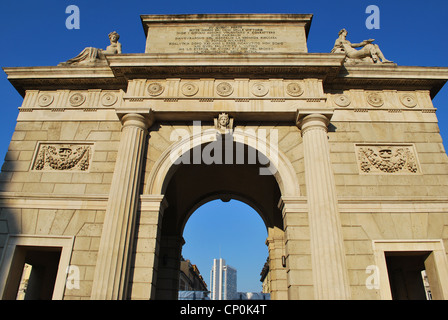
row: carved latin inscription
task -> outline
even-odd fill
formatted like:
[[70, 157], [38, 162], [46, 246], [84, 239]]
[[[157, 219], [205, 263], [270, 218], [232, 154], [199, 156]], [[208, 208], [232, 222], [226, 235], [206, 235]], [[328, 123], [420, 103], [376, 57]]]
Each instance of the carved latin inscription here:
[[415, 152], [413, 146], [409, 145], [401, 145], [389, 146], [372, 145], [368, 146], [356, 146], [360, 171], [364, 173], [383, 173], [387, 174], [402, 173], [414, 174], [419, 173], [419, 168]]
[[274, 26], [276, 25], [255, 25], [223, 24], [222, 23], [209, 25], [173, 25], [169, 27], [150, 26], [148, 30], [149, 34], [146, 51], [148, 53], [184, 53], [207, 54], [225, 54], [272, 53], [288, 53], [307, 52], [305, 31], [302, 26], [288, 25]]
[[81, 145], [79, 144], [39, 144], [35, 159], [32, 168], [33, 170], [58, 171], [87, 171], [89, 168], [92, 151], [92, 145], [86, 144]]

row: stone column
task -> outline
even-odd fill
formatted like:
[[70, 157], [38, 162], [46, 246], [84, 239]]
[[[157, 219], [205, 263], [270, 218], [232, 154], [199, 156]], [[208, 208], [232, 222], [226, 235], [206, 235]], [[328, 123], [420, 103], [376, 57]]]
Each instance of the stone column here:
[[309, 214], [310, 240], [315, 299], [349, 299], [350, 294], [341, 226], [333, 172], [330, 158], [327, 129], [330, 119], [322, 114], [309, 114], [298, 122], [298, 126], [302, 130], [307, 198]]
[[145, 140], [151, 123], [146, 116], [136, 113], [124, 114], [121, 120], [123, 125], [122, 132], [114, 173], [111, 184], [108, 203], [100, 242], [92, 289], [91, 299], [100, 300], [108, 300], [125, 299], [127, 290], [129, 262], [133, 239], [139, 192], [143, 153], [145, 149]]

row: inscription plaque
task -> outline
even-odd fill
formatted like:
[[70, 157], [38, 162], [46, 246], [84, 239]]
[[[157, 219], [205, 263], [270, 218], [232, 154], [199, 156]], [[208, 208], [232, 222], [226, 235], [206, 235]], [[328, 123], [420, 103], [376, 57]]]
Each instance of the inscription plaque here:
[[198, 23], [202, 18], [198, 16], [195, 22], [180, 20], [163, 21], [160, 17], [156, 19], [151, 15], [143, 19], [147, 24], [147, 36], [146, 53], [161, 54], [159, 53], [176, 54], [188, 53], [193, 54], [240, 54], [263, 53], [307, 53], [307, 37], [305, 25], [309, 21], [302, 17], [296, 21], [288, 16], [281, 21], [281, 16], [272, 15], [271, 20], [263, 21], [247, 21], [242, 18], [231, 22], [227, 16], [226, 21], [221, 21], [219, 16], [213, 21], [213, 17], [203, 23]]

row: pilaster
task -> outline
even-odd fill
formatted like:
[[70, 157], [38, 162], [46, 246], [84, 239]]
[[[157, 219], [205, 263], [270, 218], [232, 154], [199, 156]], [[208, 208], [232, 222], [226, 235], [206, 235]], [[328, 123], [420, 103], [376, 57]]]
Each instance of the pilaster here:
[[274, 227], [268, 229], [268, 237], [266, 243], [268, 247], [269, 253], [269, 264], [270, 280], [271, 300], [287, 300], [288, 296], [287, 287], [286, 266], [284, 263], [286, 259], [285, 252], [285, 239], [283, 230]]

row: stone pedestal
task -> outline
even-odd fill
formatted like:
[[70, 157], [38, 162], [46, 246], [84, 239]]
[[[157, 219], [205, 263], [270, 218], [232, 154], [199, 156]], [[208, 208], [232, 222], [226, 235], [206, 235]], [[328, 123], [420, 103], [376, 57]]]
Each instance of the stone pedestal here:
[[349, 299], [350, 295], [340, 219], [336, 194], [334, 176], [331, 163], [327, 133], [327, 127], [329, 123], [329, 118], [322, 114], [309, 114], [298, 122], [298, 126], [302, 131], [307, 195], [309, 215], [310, 241], [313, 271], [315, 299], [321, 300], [326, 299]]
[[132, 247], [135, 219], [137, 210], [142, 162], [142, 157], [145, 147], [145, 141], [150, 124], [147, 118], [140, 114], [125, 114], [122, 118], [123, 128], [113, 178], [111, 185], [99, 249], [97, 263], [94, 276], [91, 299], [109, 300], [122, 299], [126, 298], [130, 254]]

